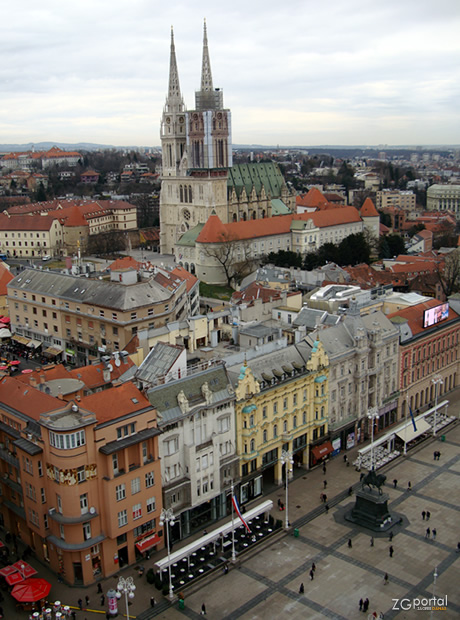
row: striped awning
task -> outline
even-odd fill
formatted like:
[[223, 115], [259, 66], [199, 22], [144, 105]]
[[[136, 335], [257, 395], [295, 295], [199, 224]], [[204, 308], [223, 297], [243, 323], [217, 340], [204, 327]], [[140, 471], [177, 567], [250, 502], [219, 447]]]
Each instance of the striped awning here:
[[12, 340], [16, 342], [25, 346], [28, 346], [31, 340], [20, 335], [15, 334], [12, 338]]

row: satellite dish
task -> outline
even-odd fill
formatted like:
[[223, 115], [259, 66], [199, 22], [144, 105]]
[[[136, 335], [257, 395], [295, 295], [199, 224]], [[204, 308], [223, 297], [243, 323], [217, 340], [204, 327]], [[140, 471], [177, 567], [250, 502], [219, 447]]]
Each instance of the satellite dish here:
[[90, 507], [89, 511], [91, 515], [92, 514], [95, 514], [96, 511], [95, 507]]
[[108, 368], [108, 369], [111, 373], [113, 372], [113, 368], [112, 364], [109, 364], [107, 368]]

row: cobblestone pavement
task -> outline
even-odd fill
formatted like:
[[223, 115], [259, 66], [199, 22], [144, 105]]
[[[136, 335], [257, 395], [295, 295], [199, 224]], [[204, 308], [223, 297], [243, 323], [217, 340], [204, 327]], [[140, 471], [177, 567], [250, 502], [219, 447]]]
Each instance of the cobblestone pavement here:
[[[436, 596], [448, 596], [447, 611], [435, 611], [432, 617], [460, 618], [460, 554], [456, 550], [460, 537], [460, 424], [456, 423], [443, 431], [445, 438], [429, 439], [403, 457], [398, 458], [383, 469], [389, 483], [384, 490], [389, 495], [389, 511], [404, 517], [403, 524], [393, 526], [394, 538], [390, 543], [389, 534], [374, 534], [374, 546], [370, 545], [371, 532], [343, 520], [343, 513], [355, 503], [346, 490], [359, 482], [359, 475], [353, 467], [347, 467], [340, 456], [327, 464], [326, 475], [320, 468], [303, 472], [289, 485], [289, 515], [292, 526], [288, 533], [282, 532], [243, 558], [225, 576], [220, 572], [185, 590], [185, 607], [182, 611], [176, 601], [173, 605], [131, 567], [103, 581], [103, 591], [115, 587], [119, 576], [132, 576], [137, 586], [136, 595], [129, 609], [130, 617], [139, 620], [197, 618], [204, 602], [209, 619], [269, 620], [288, 617], [292, 620], [330, 618], [348, 620], [368, 617], [358, 609], [359, 598], [370, 599], [369, 612], [383, 612], [385, 619], [429, 618], [430, 611], [392, 611], [393, 599], [430, 598], [433, 594], [433, 572], [437, 569]], [[79, 598], [90, 597], [90, 609], [77, 613], [77, 620], [88, 620], [106, 615], [95, 585], [88, 588], [77, 588], [58, 583], [48, 570], [32, 559], [31, 563], [52, 583], [51, 599], [75, 606]], [[10, 595], [5, 594], [5, 618], [26, 618], [28, 614], [15, 612]], [[274, 500], [273, 516], [278, 519], [277, 499], [284, 501], [284, 488], [278, 488], [264, 498]], [[450, 413], [460, 417], [460, 389], [450, 396]], [[324, 479], [327, 479], [328, 513], [320, 500]], [[436, 539], [424, 537], [428, 526], [437, 530]], [[422, 518], [422, 511], [429, 511], [432, 515], [428, 524]], [[433, 450], [441, 450], [441, 460], [433, 460]], [[312, 562], [316, 564], [314, 579], [309, 579]], [[144, 562], [147, 570], [160, 557]], [[150, 609], [150, 596], [156, 597], [157, 605]], [[356, 449], [348, 452], [349, 460], [355, 459]], [[395, 548], [393, 558], [389, 554], [390, 544]], [[388, 585], [383, 584], [385, 572], [389, 576]], [[301, 582], [305, 589], [304, 594], [298, 594]], [[124, 602], [120, 601], [120, 612], [125, 612]], [[393, 488], [392, 479], [398, 479], [397, 488]], [[293, 537], [294, 528], [299, 530], [299, 537]], [[410, 480], [413, 490], [406, 490]], [[189, 538], [182, 544], [190, 544]]]

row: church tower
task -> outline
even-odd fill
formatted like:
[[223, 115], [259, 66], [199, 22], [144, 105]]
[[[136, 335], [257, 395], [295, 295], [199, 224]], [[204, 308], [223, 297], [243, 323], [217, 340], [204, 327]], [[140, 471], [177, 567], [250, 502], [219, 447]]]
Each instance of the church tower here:
[[174, 253], [175, 244], [183, 234], [201, 224], [205, 224], [213, 209], [223, 223], [228, 222], [228, 210], [227, 191], [228, 169], [232, 164], [231, 123], [230, 111], [223, 108], [223, 92], [213, 86], [206, 25], [205, 21], [204, 28], [201, 81], [201, 86], [195, 97], [195, 110], [186, 112], [180, 89], [173, 34], [171, 34], [171, 43], [169, 89], [161, 125], [162, 163], [163, 168], [160, 201], [160, 245], [162, 253]]

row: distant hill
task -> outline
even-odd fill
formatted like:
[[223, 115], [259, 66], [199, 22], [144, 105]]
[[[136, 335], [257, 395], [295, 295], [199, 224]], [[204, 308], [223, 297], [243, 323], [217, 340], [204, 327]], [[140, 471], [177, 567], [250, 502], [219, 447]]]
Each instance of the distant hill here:
[[83, 142], [74, 144], [55, 142], [45, 142], [31, 143], [33, 142], [25, 144], [0, 144], [0, 152], [25, 152], [33, 149], [36, 151], [46, 151], [55, 146], [68, 151], [89, 151], [109, 149], [131, 149], [136, 150], [140, 148], [153, 148], [151, 147], [127, 146], [117, 146], [113, 145], [89, 143]]

